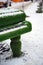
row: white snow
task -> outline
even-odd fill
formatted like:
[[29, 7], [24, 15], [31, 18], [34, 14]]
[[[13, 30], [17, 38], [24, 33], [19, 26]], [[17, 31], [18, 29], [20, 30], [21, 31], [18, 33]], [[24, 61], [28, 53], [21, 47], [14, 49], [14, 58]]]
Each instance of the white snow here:
[[21, 9], [19, 10], [24, 9], [22, 7], [27, 5], [31, 3], [31, 1], [26, 1], [28, 2], [12, 2], [12, 4], [11, 4], [13, 8], [17, 9]]
[[0, 2], [6, 2], [8, 0], [0, 0]]
[[38, 14], [40, 13], [34, 13], [36, 12], [38, 3], [36, 2], [34, 3], [33, 3], [28, 6], [24, 9], [26, 14], [31, 17], [26, 18], [26, 20], [31, 22], [32, 24], [32, 31], [28, 33], [21, 35], [22, 46], [22, 50], [25, 54], [25, 55], [18, 58], [15, 58], [10, 60], [6, 60], [6, 62], [4, 61], [2, 61], [1, 60], [0, 65], [43, 65], [43, 13]]

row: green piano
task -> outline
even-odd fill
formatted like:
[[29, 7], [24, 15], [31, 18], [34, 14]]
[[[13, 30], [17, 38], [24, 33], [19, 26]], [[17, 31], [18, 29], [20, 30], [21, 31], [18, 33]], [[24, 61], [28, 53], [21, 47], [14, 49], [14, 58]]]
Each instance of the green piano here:
[[11, 39], [11, 43], [10, 44], [13, 54], [14, 57], [17, 57], [21, 55], [21, 45], [20, 36], [25, 33], [30, 32], [32, 30], [32, 26], [30, 22], [25, 20], [26, 16], [24, 12], [19, 10], [13, 10], [15, 9], [11, 10], [13, 9], [6, 9], [8, 8], [5, 9], [1, 11], [1, 8], [0, 11], [0, 42], [6, 40], [7, 39]]

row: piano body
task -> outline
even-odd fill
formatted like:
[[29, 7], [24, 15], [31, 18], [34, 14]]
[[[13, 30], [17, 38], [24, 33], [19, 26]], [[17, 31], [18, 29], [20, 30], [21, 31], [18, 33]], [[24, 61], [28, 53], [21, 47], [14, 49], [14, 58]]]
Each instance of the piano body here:
[[11, 39], [11, 43], [10, 43], [13, 54], [13, 56], [20, 56], [21, 52], [21, 45], [20, 38], [21, 34], [23, 34], [31, 31], [32, 30], [32, 26], [30, 22], [26, 21], [25, 20], [26, 16], [24, 12], [23, 11], [15, 10], [10, 8], [6, 8], [4, 9], [0, 9], [0, 42], [6, 40], [7, 39]]

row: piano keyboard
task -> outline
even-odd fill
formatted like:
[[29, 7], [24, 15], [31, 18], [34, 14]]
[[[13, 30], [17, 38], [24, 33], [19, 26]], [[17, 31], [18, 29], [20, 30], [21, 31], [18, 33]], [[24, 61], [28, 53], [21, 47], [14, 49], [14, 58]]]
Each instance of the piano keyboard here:
[[23, 24], [23, 23], [19, 23], [13, 26], [9, 26], [11, 27], [5, 28], [0, 30], [0, 35], [3, 34], [10, 32], [15, 31], [19, 29], [21, 29], [26, 27], [28, 26]]

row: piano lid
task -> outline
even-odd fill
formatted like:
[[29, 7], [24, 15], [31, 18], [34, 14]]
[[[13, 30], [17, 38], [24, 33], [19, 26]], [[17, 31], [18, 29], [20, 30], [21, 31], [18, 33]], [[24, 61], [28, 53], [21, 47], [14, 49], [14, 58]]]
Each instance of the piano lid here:
[[11, 16], [23, 13], [22, 11], [15, 9], [11, 7], [6, 8], [0, 9], [0, 17], [7, 16], [13, 15]]

